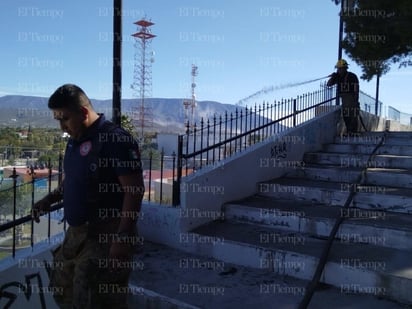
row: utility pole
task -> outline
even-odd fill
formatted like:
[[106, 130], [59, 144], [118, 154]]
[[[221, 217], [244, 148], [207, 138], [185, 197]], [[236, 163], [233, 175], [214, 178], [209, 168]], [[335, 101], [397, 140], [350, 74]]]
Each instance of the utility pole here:
[[[341, 0], [340, 16], [339, 21], [339, 33], [338, 52], [338, 59], [342, 59], [343, 51], [342, 45], [343, 39], [344, 26], [343, 17], [345, 13], [346, 10], [347, 12], [346, 1], [347, 0]], [[339, 105], [339, 87], [336, 87], [336, 105]]]
[[344, 4], [345, 0], [341, 0], [341, 5], [339, 23], [339, 34], [338, 51], [338, 59], [341, 59], [342, 57], [342, 50], [343, 32], [343, 20], [344, 8]]
[[114, 37], [113, 40], [113, 79], [112, 102], [112, 119], [115, 124], [120, 126], [121, 122], [121, 84], [122, 80], [121, 73], [122, 75], [121, 64], [121, 54], [122, 32], [122, 0], [114, 0], [113, 7], [114, 5], [113, 28]]
[[379, 71], [377, 75], [376, 79], [377, 77], [376, 84], [376, 88], [375, 105], [375, 115], [378, 115], [379, 103], [379, 87], [380, 77], [380, 73]]

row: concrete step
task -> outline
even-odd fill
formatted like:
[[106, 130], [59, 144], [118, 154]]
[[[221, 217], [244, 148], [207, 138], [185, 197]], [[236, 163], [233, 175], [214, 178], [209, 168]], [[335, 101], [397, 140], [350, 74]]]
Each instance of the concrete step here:
[[224, 205], [225, 220], [232, 222], [241, 222], [275, 228], [284, 231], [302, 233], [321, 238], [328, 237], [337, 219], [343, 216], [344, 220], [336, 236], [337, 241], [343, 243], [359, 243], [377, 245], [389, 248], [412, 250], [412, 216], [388, 212], [369, 211], [356, 208], [345, 209], [337, 207], [332, 207], [321, 204], [314, 204], [310, 202], [297, 202], [293, 200], [279, 200], [256, 195], [252, 197], [238, 201], [231, 202]]
[[[336, 143], [334, 144], [328, 144], [323, 146], [323, 152], [340, 153], [347, 153], [351, 154], [353, 153], [370, 155], [374, 150], [377, 145], [371, 144], [340, 144]], [[389, 154], [401, 156], [412, 156], [412, 146], [403, 144], [404, 145], [392, 145], [387, 143], [382, 146], [378, 148], [376, 154]]]
[[[347, 167], [343, 167], [332, 165], [325, 165], [305, 164], [303, 168], [298, 168], [288, 173], [287, 177], [304, 179], [309, 180], [330, 181], [344, 183], [355, 183], [357, 180], [363, 169], [361, 168]], [[368, 168], [365, 173], [366, 176], [363, 181], [363, 184], [369, 185], [405, 188], [412, 188], [412, 171], [407, 169], [370, 168]]]
[[[227, 262], [265, 270], [269, 273], [288, 276], [305, 280], [311, 279], [326, 242], [322, 240], [310, 237], [306, 234], [294, 233], [250, 224], [227, 222], [214, 222], [196, 229], [186, 237], [192, 239], [198, 239], [197, 245], [188, 247], [200, 254], [220, 259]], [[410, 257], [410, 251], [406, 251], [363, 244], [335, 242], [332, 247], [320, 281], [332, 285], [343, 291], [367, 294], [390, 299], [403, 303], [412, 304], [412, 295], [410, 291], [412, 287], [412, 261]]]
[[282, 178], [257, 184], [257, 194], [276, 199], [281, 199], [294, 200], [298, 202], [303, 201], [311, 202], [317, 204], [324, 204], [330, 206], [343, 206], [348, 198], [352, 186], [356, 193], [350, 205], [357, 208], [381, 211], [391, 211], [399, 213], [412, 213], [412, 191], [407, 189], [369, 185], [358, 185], [351, 183], [342, 183], [326, 181], [316, 181], [303, 179], [287, 178]]
[[[214, 258], [210, 255], [205, 256], [200, 254], [197, 249], [209, 245], [204, 242], [184, 243], [186, 251], [177, 250], [163, 245], [145, 242], [141, 250], [135, 257], [135, 263], [140, 266], [132, 274], [129, 287], [134, 294], [130, 303], [132, 308], [174, 309], [181, 308], [224, 308], [228, 309], [249, 308], [274, 308], [274, 303], [279, 309], [293, 308], [297, 307], [303, 296], [308, 281], [297, 278], [280, 275], [273, 271], [268, 271], [267, 267], [251, 267]], [[337, 288], [330, 285], [323, 285], [315, 292], [308, 309], [341, 309], [348, 308], [363, 309], [369, 305], [376, 309], [397, 309], [404, 308], [402, 304], [383, 299], [377, 299], [373, 295], [361, 294], [359, 289], [350, 294], [350, 286], [344, 286]], [[223, 249], [230, 254], [229, 242], [227, 249], [223, 243]], [[188, 236], [193, 234], [184, 234], [182, 240]], [[283, 267], [290, 267], [286, 263]]]
[[381, 154], [374, 156], [369, 162], [369, 155], [364, 154], [346, 153], [337, 153], [318, 152], [314, 153], [305, 153], [303, 160], [305, 163], [312, 164], [321, 164], [332, 165], [349, 168], [362, 168], [366, 167], [371, 168], [384, 168], [407, 169], [412, 169], [412, 156], [401, 156], [386, 154]]
[[376, 145], [381, 141], [384, 135], [384, 139], [385, 144], [396, 145], [404, 145], [408, 143], [412, 137], [412, 132], [387, 132], [384, 134], [384, 132], [365, 132], [367, 133], [362, 133], [350, 136], [336, 136], [334, 142], [337, 144], [357, 144]]

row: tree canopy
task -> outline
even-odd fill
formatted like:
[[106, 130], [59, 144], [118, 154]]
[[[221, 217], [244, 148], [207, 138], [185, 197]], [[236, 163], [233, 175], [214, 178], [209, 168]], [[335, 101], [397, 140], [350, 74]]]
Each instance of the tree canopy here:
[[339, 4], [344, 1], [344, 9], [342, 13], [342, 17], [344, 24], [344, 31], [345, 35], [343, 39], [342, 46], [345, 51], [357, 64], [361, 66], [363, 73], [362, 78], [369, 81], [375, 76], [380, 76], [388, 72], [392, 64], [398, 64], [400, 67], [412, 65], [411, 57], [412, 53], [412, 0], [332, 0], [335, 4]]

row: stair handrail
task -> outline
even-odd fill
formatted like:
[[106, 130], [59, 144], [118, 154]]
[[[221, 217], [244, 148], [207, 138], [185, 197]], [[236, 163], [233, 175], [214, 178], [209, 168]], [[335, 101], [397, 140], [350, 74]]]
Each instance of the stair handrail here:
[[[340, 213], [336, 220], [334, 225], [328, 237], [326, 245], [323, 251], [320, 256], [318, 264], [314, 274], [306, 289], [305, 288], [305, 293], [297, 309], [306, 309], [309, 304], [318, 285], [323, 271], [326, 264], [328, 260], [329, 254], [336, 235], [340, 226], [346, 217]], [[377, 151], [385, 142], [388, 130], [386, 128], [381, 139], [375, 147], [369, 156], [365, 166], [359, 174], [355, 181], [355, 185], [350, 187], [350, 191], [348, 196], [343, 206], [343, 210], [349, 208], [352, 201], [357, 192], [355, 189], [358, 185], [362, 185], [366, 177], [366, 173], [369, 165], [373, 157], [375, 157]]]

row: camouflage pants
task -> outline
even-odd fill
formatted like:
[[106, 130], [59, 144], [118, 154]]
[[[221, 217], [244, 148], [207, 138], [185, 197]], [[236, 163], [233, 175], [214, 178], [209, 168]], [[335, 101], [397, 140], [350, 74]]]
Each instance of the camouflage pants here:
[[79, 227], [69, 227], [67, 231], [62, 245], [57, 248], [53, 253], [54, 259], [50, 275], [50, 288], [54, 293], [54, 298], [61, 308], [92, 309], [107, 308], [113, 308], [120, 309], [127, 308], [128, 285], [128, 281], [131, 270], [129, 267], [123, 267], [113, 272], [109, 266], [110, 261], [108, 257], [110, 245], [109, 237], [103, 235], [113, 235], [112, 232], [115, 233], [117, 225], [109, 229], [107, 224], [103, 234], [95, 230], [91, 233], [91, 227], [86, 224]]

